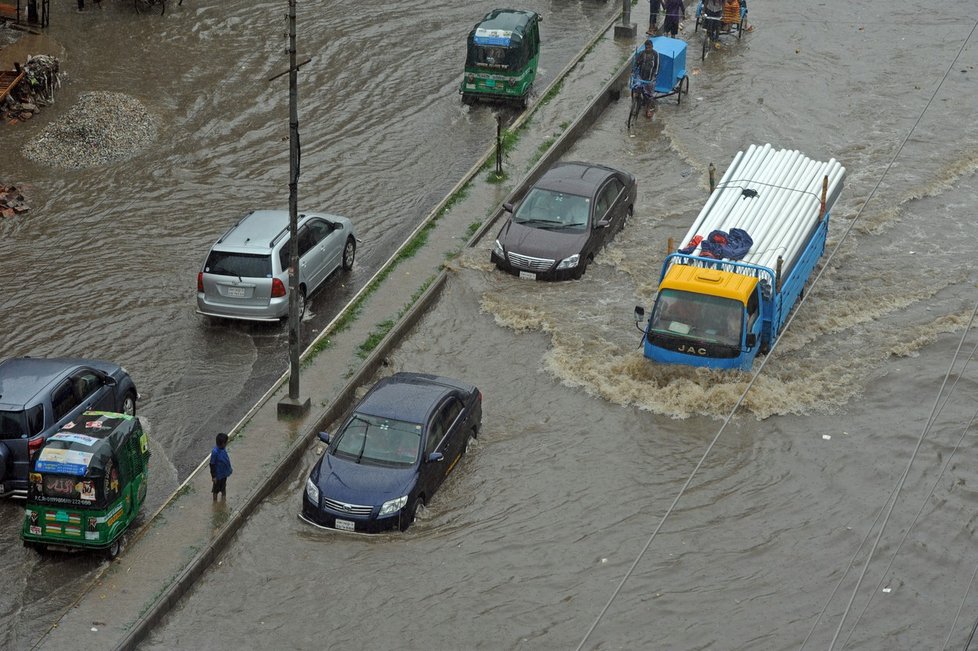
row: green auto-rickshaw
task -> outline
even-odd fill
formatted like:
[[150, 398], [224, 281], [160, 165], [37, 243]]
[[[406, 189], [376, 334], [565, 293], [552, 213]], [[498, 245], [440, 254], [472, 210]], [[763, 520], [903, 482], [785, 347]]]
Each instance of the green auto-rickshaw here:
[[464, 74], [460, 89], [464, 103], [470, 104], [477, 100], [511, 102], [525, 108], [528, 102], [530, 90], [536, 76], [540, 50], [539, 15], [530, 11], [503, 9], [497, 9], [488, 13], [471, 31], [468, 36]]
[[137, 515], [146, 497], [147, 468], [150, 455], [147, 438], [137, 417], [117, 413], [89, 411], [63, 426], [58, 433], [50, 437], [32, 461], [29, 473], [28, 494], [22, 536], [25, 546], [71, 551], [88, 549], [104, 551], [111, 559], [119, 553], [123, 534]]

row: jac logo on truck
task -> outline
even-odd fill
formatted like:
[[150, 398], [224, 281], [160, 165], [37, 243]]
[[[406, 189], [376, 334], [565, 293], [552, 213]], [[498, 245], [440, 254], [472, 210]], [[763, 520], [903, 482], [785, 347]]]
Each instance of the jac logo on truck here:
[[677, 347], [679, 352], [683, 352], [689, 354], [694, 354], [703, 356], [707, 354], [706, 348], [701, 347], [697, 347], [690, 344], [681, 344]]

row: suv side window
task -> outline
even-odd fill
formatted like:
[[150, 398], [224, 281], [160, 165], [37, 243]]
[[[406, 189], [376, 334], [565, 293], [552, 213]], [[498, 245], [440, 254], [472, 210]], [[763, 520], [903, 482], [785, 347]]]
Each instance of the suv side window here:
[[72, 376], [73, 389], [79, 404], [101, 387], [101, 380], [96, 374], [90, 371], [82, 371]]
[[52, 406], [54, 414], [54, 420], [59, 421], [76, 407], [80, 404], [80, 398], [77, 397], [73, 389], [73, 384], [70, 379], [66, 379], [56, 387], [52, 394]]
[[297, 231], [298, 250], [298, 254], [300, 258], [302, 257], [315, 246], [316, 242], [307, 224]]
[[316, 219], [309, 222], [308, 225], [309, 230], [316, 244], [317, 244], [327, 238], [333, 229], [329, 223], [318, 219]]
[[33, 437], [42, 432], [44, 428], [44, 414], [43, 405], [38, 405], [28, 408], [25, 413], [26, 415], [29, 437]]

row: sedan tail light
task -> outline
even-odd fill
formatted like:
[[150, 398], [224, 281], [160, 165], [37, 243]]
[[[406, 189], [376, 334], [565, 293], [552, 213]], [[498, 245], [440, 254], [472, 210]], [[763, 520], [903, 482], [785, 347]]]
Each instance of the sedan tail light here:
[[274, 278], [272, 282], [271, 297], [275, 298], [282, 297], [286, 296], [286, 289], [284, 284], [279, 278]]
[[197, 291], [198, 293], [202, 293], [204, 292], [204, 288], [202, 276], [202, 272], [199, 272], [197, 276]]

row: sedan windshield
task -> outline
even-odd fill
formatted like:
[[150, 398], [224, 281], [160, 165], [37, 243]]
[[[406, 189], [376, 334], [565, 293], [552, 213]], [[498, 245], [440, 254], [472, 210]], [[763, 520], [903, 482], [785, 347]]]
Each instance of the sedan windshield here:
[[513, 222], [539, 228], [552, 229], [559, 229], [582, 230], [587, 226], [590, 209], [590, 198], [537, 188], [532, 188], [520, 205], [513, 217]]
[[418, 457], [421, 440], [422, 426], [418, 424], [366, 415], [354, 414], [343, 430], [338, 435], [330, 450], [335, 456], [361, 463], [388, 466], [412, 466]]

